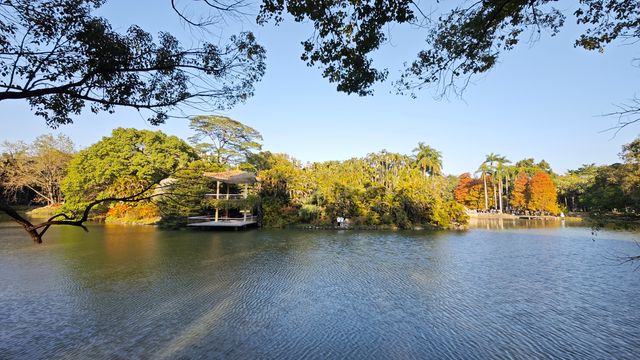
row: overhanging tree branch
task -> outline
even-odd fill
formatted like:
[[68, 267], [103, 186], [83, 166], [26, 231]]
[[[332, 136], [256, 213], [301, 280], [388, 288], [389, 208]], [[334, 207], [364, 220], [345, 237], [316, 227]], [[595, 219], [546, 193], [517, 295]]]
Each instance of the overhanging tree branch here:
[[[184, 49], [176, 38], [167, 33], [160, 33], [156, 40], [148, 33], [133, 24], [124, 34], [114, 31], [107, 20], [92, 15], [93, 11], [102, 4], [102, 0], [15, 0], [0, 2], [0, 101], [27, 99], [35, 114], [42, 117], [53, 127], [72, 122], [72, 115], [80, 114], [87, 104], [92, 112], [106, 111], [111, 113], [118, 107], [132, 107], [138, 109], [153, 109], [148, 120], [153, 124], [162, 123], [173, 111], [196, 102], [210, 113], [227, 108], [245, 100], [253, 94], [254, 84], [263, 77], [265, 53], [251, 32], [244, 32], [230, 37], [226, 44], [220, 45], [205, 42], [191, 49]], [[204, 6], [214, 6], [217, 12], [233, 14], [245, 4], [239, 1], [230, 2], [224, 7], [222, 2], [210, 1]], [[184, 17], [176, 6], [176, 1], [172, 0], [172, 7]]]
[[[158, 185], [158, 183], [152, 183], [133, 195], [121, 197], [109, 197], [95, 200], [89, 203], [84, 209], [80, 218], [76, 218], [75, 216], [62, 213], [54, 215], [46, 221], [39, 223], [33, 223], [25, 218], [3, 201], [0, 201], [0, 211], [4, 212], [22, 226], [36, 243], [42, 243], [42, 237], [51, 226], [58, 225], [80, 227], [86, 231], [89, 231], [84, 224], [89, 218], [91, 211], [95, 206], [106, 203], [119, 202], [138, 202], [152, 199], [165, 194], [159, 193], [147, 194], [150, 190]], [[56, 220], [63, 217], [66, 220]]]

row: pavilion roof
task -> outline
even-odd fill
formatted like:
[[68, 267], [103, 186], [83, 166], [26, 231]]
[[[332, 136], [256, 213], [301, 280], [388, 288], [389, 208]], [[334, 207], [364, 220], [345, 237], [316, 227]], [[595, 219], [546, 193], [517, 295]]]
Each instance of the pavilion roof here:
[[248, 172], [236, 169], [222, 172], [206, 172], [203, 174], [205, 177], [209, 177], [221, 182], [231, 184], [252, 184], [258, 181], [257, 180], [255, 174]]

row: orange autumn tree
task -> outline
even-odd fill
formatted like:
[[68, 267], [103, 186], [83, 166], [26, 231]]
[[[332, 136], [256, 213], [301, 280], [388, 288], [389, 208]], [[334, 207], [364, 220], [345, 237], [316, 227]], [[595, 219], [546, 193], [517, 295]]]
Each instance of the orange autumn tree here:
[[527, 174], [524, 172], [520, 172], [515, 180], [513, 190], [512, 189], [510, 204], [512, 208], [517, 209], [526, 209], [528, 201], [529, 196], [528, 185], [529, 180]]
[[457, 202], [466, 206], [467, 198], [469, 195], [469, 191], [473, 181], [471, 177], [470, 173], [464, 173], [459, 176], [458, 184], [454, 190], [454, 197]]
[[484, 208], [484, 198], [483, 181], [479, 179], [474, 179], [474, 181], [470, 184], [469, 193], [466, 199], [467, 207], [474, 209], [479, 209]]
[[[484, 196], [483, 179], [476, 179], [472, 178], [470, 173], [465, 173], [460, 175], [458, 184], [454, 190], [454, 199], [459, 203], [470, 209], [477, 209], [484, 208]], [[488, 201], [490, 206], [493, 206], [493, 198], [489, 195]], [[490, 177], [488, 177], [490, 184]]]
[[557, 202], [557, 190], [550, 176], [545, 172], [537, 171], [529, 181], [529, 200], [527, 206], [529, 210], [538, 211], [545, 211], [554, 214], [559, 213], [559, 208]]

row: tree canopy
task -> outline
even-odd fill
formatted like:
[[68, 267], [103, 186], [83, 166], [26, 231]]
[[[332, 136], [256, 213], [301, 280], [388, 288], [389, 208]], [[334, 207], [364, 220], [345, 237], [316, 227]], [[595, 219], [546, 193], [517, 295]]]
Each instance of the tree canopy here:
[[65, 197], [65, 207], [70, 210], [82, 210], [87, 204], [96, 199], [111, 197], [125, 197], [148, 189], [174, 173], [181, 168], [186, 168], [189, 162], [198, 159], [195, 151], [184, 141], [174, 136], [168, 136], [159, 131], [155, 131], [118, 128], [112, 131], [112, 135], [103, 139], [78, 153], [71, 162], [67, 175], [61, 187]]
[[11, 0], [0, 2], [0, 101], [22, 99], [29, 103], [35, 115], [42, 116], [51, 127], [72, 122], [72, 116], [80, 114], [86, 106], [94, 113], [104, 111], [112, 113], [118, 106], [150, 111], [148, 119], [153, 124], [163, 123], [174, 109], [181, 105], [198, 105], [199, 109], [214, 111], [226, 108], [246, 99], [253, 94], [254, 83], [260, 80], [265, 70], [265, 52], [250, 31], [231, 36], [226, 44], [203, 43], [193, 48], [186, 48], [171, 34], [162, 31], [156, 40], [139, 26], [133, 25], [124, 33], [115, 32], [107, 19], [92, 15], [106, 0]]
[[422, 170], [424, 175], [428, 174], [433, 175], [440, 175], [442, 170], [442, 164], [441, 153], [428, 145], [426, 145], [422, 142], [419, 142], [418, 147], [413, 150], [416, 157], [416, 161], [418, 165]]
[[32, 144], [4, 142], [3, 147], [0, 177], [5, 195], [15, 195], [22, 191], [29, 190], [36, 194], [34, 201], [50, 205], [62, 203], [62, 194], [60, 190], [60, 184], [66, 174], [67, 168], [75, 152], [73, 142], [67, 136], [61, 135], [55, 136], [47, 134], [36, 137]]
[[322, 68], [324, 77], [337, 84], [338, 91], [363, 95], [371, 94], [373, 83], [387, 79], [388, 70], [374, 64], [373, 53], [385, 45], [390, 36], [387, 30], [394, 25], [408, 24], [425, 35], [425, 48], [417, 53], [415, 59], [407, 63], [403, 75], [396, 82], [399, 91], [411, 93], [425, 86], [436, 85], [444, 91], [451, 89], [457, 91], [465, 87], [471, 75], [485, 73], [496, 65], [502, 53], [514, 49], [520, 42], [546, 34], [553, 36], [559, 32], [570, 16], [583, 30], [573, 45], [589, 50], [603, 50], [608, 44], [617, 39], [636, 41], [640, 38], [640, 2], [636, 0], [582, 0], [575, 4], [562, 5], [550, 0], [494, 0], [471, 2], [459, 2], [444, 6], [437, 3], [422, 3], [409, 0], [373, 1], [328, 0], [320, 3], [306, 0], [263, 0], [258, 19], [258, 23], [281, 22], [289, 15], [297, 22], [310, 22], [315, 30], [312, 36], [302, 42], [303, 48], [302, 59], [310, 65]]
[[248, 156], [254, 151], [259, 151], [261, 147], [262, 136], [258, 131], [240, 122], [224, 116], [197, 116], [190, 119], [190, 128], [195, 131], [195, 135], [189, 138], [189, 139], [203, 155], [210, 157], [215, 163], [223, 165], [236, 165], [243, 161], [246, 161]]

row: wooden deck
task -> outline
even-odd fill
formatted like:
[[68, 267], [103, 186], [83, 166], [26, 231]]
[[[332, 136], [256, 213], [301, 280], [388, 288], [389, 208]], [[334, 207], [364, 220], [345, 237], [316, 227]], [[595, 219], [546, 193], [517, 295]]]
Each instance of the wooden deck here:
[[251, 216], [236, 218], [226, 218], [220, 217], [216, 222], [214, 217], [206, 216], [197, 216], [195, 217], [188, 217], [189, 222], [187, 225], [188, 227], [201, 228], [246, 228], [257, 224], [257, 216]]

